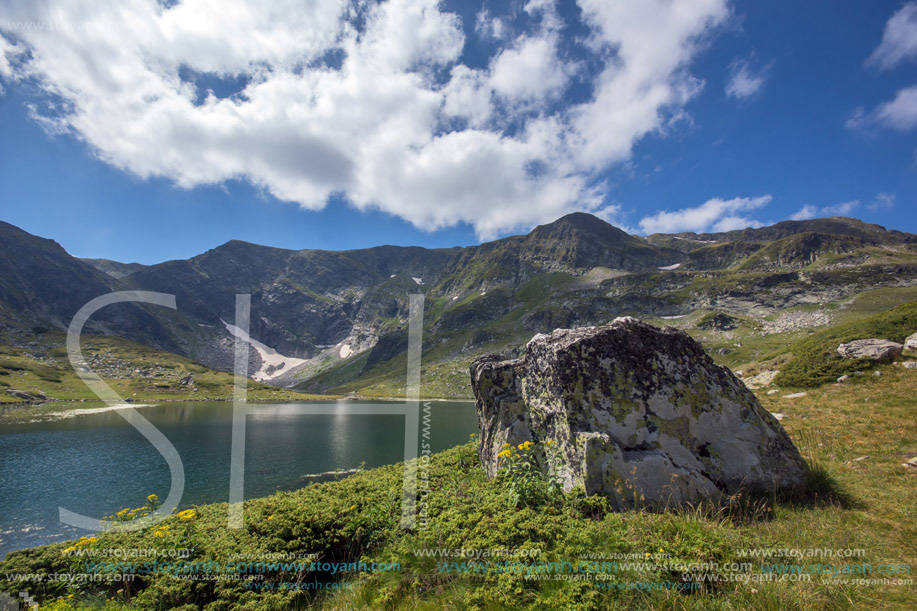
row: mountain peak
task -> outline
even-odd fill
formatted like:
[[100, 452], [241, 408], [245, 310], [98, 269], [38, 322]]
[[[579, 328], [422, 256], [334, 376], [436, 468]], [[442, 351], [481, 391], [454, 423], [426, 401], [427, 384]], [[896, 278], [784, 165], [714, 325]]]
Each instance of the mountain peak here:
[[554, 236], [561, 237], [568, 237], [574, 235], [590, 236], [606, 240], [618, 241], [635, 239], [632, 236], [601, 219], [591, 214], [583, 212], [573, 212], [562, 217], [551, 223], [540, 225], [533, 229], [529, 236], [538, 239], [542, 239]]

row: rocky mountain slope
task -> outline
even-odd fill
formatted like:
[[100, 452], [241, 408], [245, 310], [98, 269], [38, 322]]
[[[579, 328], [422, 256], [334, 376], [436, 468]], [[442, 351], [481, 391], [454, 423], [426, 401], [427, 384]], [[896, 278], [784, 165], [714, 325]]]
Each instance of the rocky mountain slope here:
[[872, 288], [917, 286], [917, 237], [845, 217], [785, 222], [769, 227], [714, 234], [630, 235], [593, 216], [576, 212], [528, 233], [466, 248], [438, 249], [386, 246], [350, 251], [286, 250], [233, 241], [190, 259], [149, 266], [73, 258], [57, 244], [0, 223], [0, 332], [26, 335], [40, 328], [65, 329], [74, 313], [91, 298], [115, 290], [138, 289], [176, 294], [177, 310], [129, 304], [110, 305], [91, 321], [90, 331], [124, 337], [194, 359], [212, 368], [231, 369], [235, 294], [251, 293], [251, 371], [256, 379], [312, 391], [396, 393], [403, 387], [409, 294], [425, 293], [424, 373], [429, 395], [468, 396], [467, 365], [474, 356], [522, 345], [536, 332], [604, 323], [622, 315], [670, 319], [721, 313], [751, 320], [780, 315], [795, 308], [844, 300]]

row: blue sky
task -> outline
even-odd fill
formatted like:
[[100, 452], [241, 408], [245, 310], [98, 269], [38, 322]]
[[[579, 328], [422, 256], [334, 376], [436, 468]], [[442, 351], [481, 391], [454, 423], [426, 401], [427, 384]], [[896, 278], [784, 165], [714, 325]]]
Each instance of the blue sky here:
[[0, 219], [56, 240], [74, 255], [150, 263], [188, 257], [235, 238], [279, 247], [341, 249], [390, 244], [450, 247], [516, 233], [574, 210], [587, 210], [633, 232], [730, 229], [814, 216], [846, 215], [917, 233], [917, 68], [917, 4], [886, 1], [734, 2], [703, 0], [464, 2], [393, 0], [378, 4], [317, 0], [292, 10], [288, 1], [226, 0], [217, 16], [196, 0], [162, 4], [151, 0], [132, 3], [53, 0], [42, 4], [13, 0], [0, 10]]

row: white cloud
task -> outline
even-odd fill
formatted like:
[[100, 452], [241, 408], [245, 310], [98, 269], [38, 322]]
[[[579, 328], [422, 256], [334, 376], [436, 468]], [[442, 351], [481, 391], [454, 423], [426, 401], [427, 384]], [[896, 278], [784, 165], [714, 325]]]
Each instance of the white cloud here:
[[917, 2], [909, 2], [904, 5], [890, 18], [885, 27], [881, 43], [867, 61], [867, 64], [874, 65], [888, 70], [904, 60], [917, 58]]
[[740, 213], [758, 209], [772, 201], [772, 196], [767, 195], [751, 198], [738, 197], [728, 200], [717, 198], [711, 199], [697, 207], [671, 211], [662, 211], [650, 216], [646, 216], [639, 221], [639, 227], [645, 234], [658, 233], [693, 232], [701, 233], [710, 231], [719, 232], [750, 227], [762, 226], [760, 222], [751, 219], [746, 216], [741, 216]]
[[[836, 204], [820, 207], [813, 205], [807, 205], [791, 216], [791, 220], [804, 220], [818, 217], [837, 216], [849, 216], [862, 206], [860, 200], [852, 200]], [[867, 207], [871, 211], [890, 209], [894, 206], [896, 198], [894, 194], [883, 193], [879, 193], [875, 198]]]
[[880, 126], [902, 131], [909, 131], [917, 127], [917, 85], [898, 90], [894, 98], [882, 104], [872, 111], [867, 112], [861, 107], [855, 110], [845, 123], [846, 128], [857, 130], [864, 129], [874, 126]]
[[[35, 117], [51, 132], [66, 131], [84, 140], [101, 160], [141, 177], [166, 177], [185, 189], [242, 178], [277, 197], [311, 209], [322, 208], [332, 194], [341, 193], [357, 208], [384, 210], [428, 230], [466, 221], [484, 238], [550, 220], [574, 209], [600, 211], [608, 207], [596, 173], [629, 157], [634, 144], [649, 133], [662, 133], [703, 85], [687, 71], [696, 51], [713, 29], [727, 17], [726, 0], [646, 0], [628, 3], [582, 0], [583, 19], [592, 32], [590, 48], [605, 65], [592, 80], [593, 98], [572, 107], [559, 97], [574, 73], [558, 52], [560, 19], [551, 1], [530, 2], [524, 8], [537, 25], [515, 37], [489, 19], [497, 50], [484, 69], [461, 64], [465, 36], [458, 16], [443, 11], [437, 0], [389, 0], [381, 4], [338, 0], [223, 0], [218, 7], [208, 0], [189, 0], [169, 5], [156, 1], [6, 0], [4, 35], [31, 52], [12, 67], [4, 55], [0, 67], [41, 86], [56, 110], [40, 103]], [[194, 83], [200, 77], [237, 85], [231, 95], [209, 93]], [[54, 27], [9, 31], [14, 22], [43, 22]]]
[[503, 20], [497, 17], [492, 17], [487, 9], [483, 8], [476, 16], [475, 31], [481, 36], [500, 40], [504, 34], [504, 27]]
[[[867, 61], [867, 65], [872, 65], [888, 70], [905, 60], [917, 60], [917, 2], [909, 2], [904, 5], [889, 19], [884, 30], [882, 41]], [[917, 127], [917, 85], [898, 90], [893, 99], [868, 112], [858, 107], [844, 125], [851, 129], [862, 129], [874, 125], [879, 125], [901, 131], [908, 131]]]
[[884, 125], [902, 131], [908, 131], [917, 126], [917, 85], [898, 91], [894, 99], [879, 106], [875, 112], [876, 119]]
[[751, 66], [749, 60], [736, 60], [730, 65], [729, 72], [729, 78], [726, 85], [726, 94], [731, 97], [741, 100], [750, 98], [759, 92], [768, 78], [771, 64], [755, 71]]
[[853, 200], [834, 205], [822, 207], [820, 211], [821, 216], [847, 216], [849, 215], [860, 206], [860, 200]]
[[495, 92], [511, 101], [538, 100], [560, 93], [567, 80], [566, 69], [556, 56], [555, 48], [556, 42], [553, 36], [539, 37], [526, 37], [519, 39], [515, 47], [504, 50], [492, 63], [490, 81]]
[[791, 216], [790, 219], [795, 221], [812, 219], [818, 217], [818, 208], [813, 205], [806, 205]]
[[896, 196], [893, 194], [883, 193], [879, 193], [873, 201], [868, 207], [871, 211], [886, 210], [893, 208], [896, 201]]

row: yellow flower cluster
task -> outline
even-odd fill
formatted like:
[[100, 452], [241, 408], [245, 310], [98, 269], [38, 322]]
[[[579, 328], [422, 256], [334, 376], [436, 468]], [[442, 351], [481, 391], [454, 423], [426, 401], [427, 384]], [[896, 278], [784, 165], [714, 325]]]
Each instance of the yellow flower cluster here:
[[91, 545], [97, 541], [98, 541], [98, 537], [92, 536], [83, 536], [72, 546], [65, 548], [62, 552], [63, 555], [68, 555], [79, 548], [86, 547], [84, 546]]
[[196, 509], [188, 509], [183, 511], [182, 511], [177, 514], [181, 521], [188, 521], [193, 519], [197, 517]]
[[154, 536], [158, 538], [164, 538], [168, 533], [170, 529], [170, 525], [160, 525], [153, 533]]

